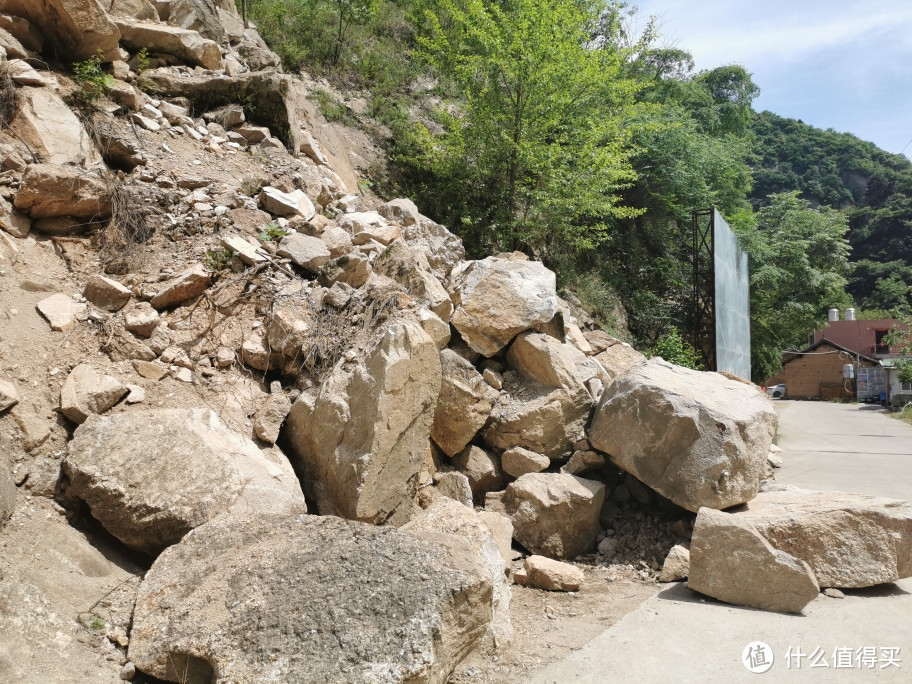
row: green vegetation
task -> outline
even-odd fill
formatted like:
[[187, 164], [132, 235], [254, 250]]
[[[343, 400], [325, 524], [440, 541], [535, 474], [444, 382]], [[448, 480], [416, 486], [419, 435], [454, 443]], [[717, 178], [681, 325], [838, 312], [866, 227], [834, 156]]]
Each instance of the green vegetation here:
[[79, 87], [74, 96], [77, 102], [84, 107], [92, 108], [100, 97], [109, 91], [115, 85], [115, 79], [109, 74], [105, 73], [102, 69], [102, 55], [93, 55], [90, 59], [72, 64], [74, 79]]
[[258, 239], [262, 242], [266, 242], [278, 240], [288, 235], [288, 231], [284, 230], [277, 222], [269, 222], [258, 235]]
[[237, 272], [243, 270], [243, 266], [235, 253], [225, 247], [206, 251], [201, 261], [204, 267], [210, 272], [215, 273], [225, 270], [231, 270]]
[[327, 120], [361, 126], [385, 145], [390, 163], [370, 176], [371, 189], [382, 195], [408, 195], [430, 216], [461, 235], [472, 257], [515, 248], [543, 260], [557, 272], [562, 291], [579, 299], [601, 323], [647, 348], [689, 366], [698, 361], [680, 332], [686, 329], [691, 281], [689, 238], [691, 211], [716, 206], [741, 238], [750, 254], [754, 378], [761, 380], [779, 369], [781, 349], [802, 344], [810, 331], [824, 322], [828, 307], [855, 304], [859, 311], [912, 312], [912, 164], [849, 135], [819, 130], [751, 107], [759, 89], [743, 66], [732, 65], [697, 72], [687, 51], [663, 46], [654, 21], [635, 31], [636, 10], [622, 1], [599, 0], [247, 0], [250, 16], [289, 70], [304, 70], [367, 98], [367, 117], [354, 114], [324, 89], [312, 96]]
[[661, 357], [668, 362], [689, 368], [700, 370], [703, 368], [696, 350], [682, 338], [676, 329], [673, 328], [661, 336], [651, 351], [650, 357]]

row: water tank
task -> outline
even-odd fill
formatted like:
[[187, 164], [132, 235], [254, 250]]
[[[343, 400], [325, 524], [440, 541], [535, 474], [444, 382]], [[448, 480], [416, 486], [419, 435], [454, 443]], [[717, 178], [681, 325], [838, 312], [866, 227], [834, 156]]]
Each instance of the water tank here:
[[850, 363], [843, 365], [843, 377], [846, 379], [854, 379], [854, 365]]
[[851, 321], [855, 320], [855, 309], [853, 308], [847, 308], [845, 312], [845, 320]]
[[830, 308], [828, 314], [828, 321], [839, 321], [839, 308]]

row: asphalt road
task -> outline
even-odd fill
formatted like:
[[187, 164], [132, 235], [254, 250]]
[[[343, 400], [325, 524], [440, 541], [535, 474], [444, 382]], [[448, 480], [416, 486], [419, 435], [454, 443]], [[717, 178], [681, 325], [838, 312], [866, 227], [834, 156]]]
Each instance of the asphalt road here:
[[[579, 650], [537, 674], [531, 681], [537, 684], [624, 682], [674, 683], [787, 682], [912, 682], [912, 578], [892, 584], [863, 590], [846, 590], [844, 600], [819, 596], [798, 616], [734, 607], [701, 596], [680, 583], [659, 586], [655, 595]], [[786, 465], [777, 473], [777, 481], [807, 488], [830, 489], [912, 499], [912, 426], [898, 422], [875, 410], [852, 404], [776, 401], [780, 422], [778, 441]], [[762, 675], [751, 672], [741, 663], [745, 647], [756, 640], [768, 644], [774, 654], [772, 667]], [[889, 663], [893, 647], [898, 649], [898, 666]], [[816, 667], [811, 667], [810, 655], [817, 652]]]

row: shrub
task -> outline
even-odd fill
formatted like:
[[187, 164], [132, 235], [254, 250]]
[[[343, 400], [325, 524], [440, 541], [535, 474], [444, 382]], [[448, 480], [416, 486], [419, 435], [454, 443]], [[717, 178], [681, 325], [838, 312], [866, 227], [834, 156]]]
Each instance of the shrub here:
[[114, 85], [115, 81], [113, 77], [102, 70], [102, 57], [100, 53], [84, 61], [73, 63], [74, 79], [80, 89], [74, 94], [78, 103], [86, 107], [93, 107], [99, 98], [111, 89]]

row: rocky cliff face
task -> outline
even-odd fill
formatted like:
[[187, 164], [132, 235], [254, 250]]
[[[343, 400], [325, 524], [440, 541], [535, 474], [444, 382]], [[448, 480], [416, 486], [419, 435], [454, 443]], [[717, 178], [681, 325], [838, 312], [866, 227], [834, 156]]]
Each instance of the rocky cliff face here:
[[[776, 421], [768, 402], [756, 387], [651, 361], [602, 330], [583, 329], [546, 266], [516, 252], [467, 261], [460, 239], [405, 198], [385, 201], [359, 188], [358, 175], [371, 151], [350, 155], [345, 143], [360, 136], [326, 124], [307, 98], [308, 84], [283, 72], [254, 29], [244, 29], [231, 3], [206, 0], [0, 0], [0, 319], [0, 444], [0, 544], [15, 551], [0, 555], [0, 621], [0, 680], [112, 682], [149, 676], [174, 681], [445, 681], [466, 655], [479, 647], [506, 649], [521, 627], [511, 616], [511, 580], [551, 590], [585, 591], [582, 569], [610, 565], [651, 581], [668, 548], [687, 538], [694, 511], [747, 501], [757, 495]], [[43, 581], [29, 565], [29, 539], [48, 568], [71, 592]], [[67, 74], [73, 59], [98, 69], [90, 83]], [[715, 548], [697, 548], [703, 568]], [[33, 647], [25, 650], [17, 637], [24, 629]]]

